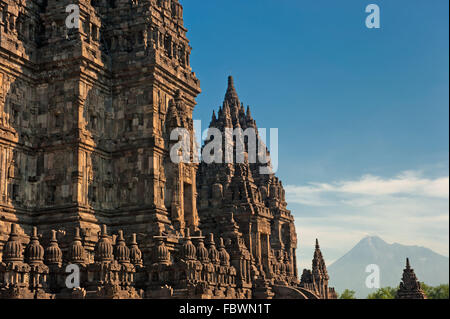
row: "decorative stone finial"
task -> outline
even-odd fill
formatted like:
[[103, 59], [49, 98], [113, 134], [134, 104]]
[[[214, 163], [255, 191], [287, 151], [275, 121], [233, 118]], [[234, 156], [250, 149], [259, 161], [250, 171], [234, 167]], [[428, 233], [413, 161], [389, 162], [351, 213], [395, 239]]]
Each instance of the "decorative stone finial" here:
[[199, 261], [203, 263], [207, 263], [209, 262], [208, 251], [204, 244], [204, 241], [202, 236], [202, 232], [200, 230], [199, 236], [197, 248], [197, 254]]
[[85, 250], [82, 244], [80, 234], [80, 228], [76, 226], [73, 241], [71, 245], [68, 250], [69, 260], [71, 263], [82, 264], [85, 262]]
[[130, 251], [128, 247], [126, 245], [122, 230], [119, 230], [118, 235], [118, 237], [116, 241], [116, 249], [115, 256], [117, 260], [121, 263], [129, 263], [130, 261]]
[[44, 257], [44, 248], [40, 245], [37, 231], [37, 227], [33, 227], [32, 235], [30, 241], [31, 242], [27, 245], [26, 252], [27, 262], [30, 264], [36, 264], [43, 263]]
[[113, 261], [114, 258], [113, 253], [113, 247], [111, 242], [107, 234], [107, 229], [106, 225], [102, 225], [100, 239], [98, 243], [97, 244], [95, 255], [95, 261], [100, 262], [109, 262]]
[[219, 258], [221, 265], [226, 266], [230, 265], [229, 264], [230, 257], [227, 251], [226, 251], [223, 238], [220, 238], [219, 243]]
[[138, 246], [137, 241], [137, 237], [135, 233], [132, 234], [132, 239], [130, 245], [130, 260], [135, 266], [137, 265], [142, 266], [143, 263], [142, 258], [142, 253]]
[[17, 231], [16, 224], [11, 224], [11, 231], [8, 240], [3, 249], [3, 261], [6, 262], [12, 262], [19, 261], [23, 262], [22, 246], [19, 240], [19, 235], [18, 237]]
[[218, 264], [220, 261], [219, 257], [219, 253], [215, 245], [213, 232], [209, 234], [209, 238], [208, 245], [209, 245], [208, 249], [209, 257], [210, 261], [216, 264]]

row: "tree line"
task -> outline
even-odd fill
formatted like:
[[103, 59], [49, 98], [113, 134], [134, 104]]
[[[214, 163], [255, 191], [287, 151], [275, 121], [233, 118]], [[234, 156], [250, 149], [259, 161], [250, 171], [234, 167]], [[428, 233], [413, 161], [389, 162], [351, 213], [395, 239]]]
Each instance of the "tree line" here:
[[[421, 287], [424, 291], [428, 298], [429, 299], [449, 299], [449, 284], [442, 284], [438, 286], [429, 286], [421, 282]], [[372, 293], [367, 296], [366, 299], [395, 299], [396, 293], [399, 288], [389, 287], [383, 287]], [[355, 296], [356, 292], [350, 289], [346, 289], [337, 297], [340, 299], [357, 299]]]

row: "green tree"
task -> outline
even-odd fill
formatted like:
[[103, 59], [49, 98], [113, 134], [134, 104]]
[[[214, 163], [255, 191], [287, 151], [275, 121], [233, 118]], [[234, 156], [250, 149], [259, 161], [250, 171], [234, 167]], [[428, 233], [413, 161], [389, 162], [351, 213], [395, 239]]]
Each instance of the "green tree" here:
[[339, 299], [356, 299], [355, 295], [355, 291], [347, 289], [339, 296]]
[[394, 299], [398, 288], [388, 287], [384, 287], [377, 290], [377, 291], [373, 293], [368, 295], [367, 299]]
[[428, 298], [429, 299], [449, 299], [449, 284], [442, 284], [438, 286], [434, 287], [426, 285], [425, 283], [421, 283], [421, 287], [424, 291]]
[[[429, 286], [424, 283], [421, 283], [421, 287], [429, 299], [449, 299], [449, 284], [443, 284], [435, 287]], [[368, 295], [367, 299], [394, 299], [396, 295], [398, 288], [385, 287], [379, 289], [373, 293]]]

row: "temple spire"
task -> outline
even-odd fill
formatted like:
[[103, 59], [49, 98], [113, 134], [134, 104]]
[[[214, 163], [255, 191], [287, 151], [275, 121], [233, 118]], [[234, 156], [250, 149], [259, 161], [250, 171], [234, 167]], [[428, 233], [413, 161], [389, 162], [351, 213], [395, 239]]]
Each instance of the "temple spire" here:
[[247, 119], [252, 119], [250, 108], [250, 106], [247, 106], [247, 112], [246, 113]]
[[325, 261], [321, 252], [319, 243], [318, 239], [316, 239], [314, 257], [312, 263], [312, 271], [316, 278], [322, 278], [326, 280], [329, 280], [326, 266]]
[[233, 92], [235, 93], [234, 80], [232, 76], [229, 76], [228, 79], [228, 86], [227, 93], [229, 92]]
[[237, 106], [238, 108], [240, 104], [239, 100], [234, 84], [234, 80], [232, 76], [229, 76], [228, 79], [228, 86], [225, 97], [225, 101], [227, 101], [233, 106]]

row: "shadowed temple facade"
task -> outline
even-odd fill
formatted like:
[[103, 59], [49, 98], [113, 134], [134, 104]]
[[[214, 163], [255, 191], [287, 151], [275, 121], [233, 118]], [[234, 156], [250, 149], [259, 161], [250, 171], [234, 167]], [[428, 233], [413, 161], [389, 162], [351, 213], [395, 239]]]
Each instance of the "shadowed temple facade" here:
[[[0, 298], [295, 298], [312, 299], [337, 297], [329, 286], [325, 263], [317, 243], [311, 271], [305, 270], [300, 278], [297, 268], [297, 238], [292, 214], [288, 211], [282, 182], [272, 173], [262, 174], [260, 168], [269, 164], [251, 161], [247, 137], [242, 136], [244, 161], [228, 163], [196, 163], [194, 130], [192, 114], [201, 85], [190, 67], [191, 49], [183, 22], [183, 9], [178, 0], [0, 0]], [[258, 129], [249, 109], [244, 110], [230, 76], [224, 102], [209, 126], [223, 133], [228, 129]], [[178, 142], [170, 139], [171, 132], [177, 128], [184, 128], [190, 134], [190, 163], [171, 161], [170, 150]], [[77, 4], [80, 11], [79, 28], [68, 28], [66, 7]], [[79, 283], [73, 287], [67, 284], [68, 269], [79, 269]], [[258, 144], [257, 153], [269, 154], [266, 146]]]

